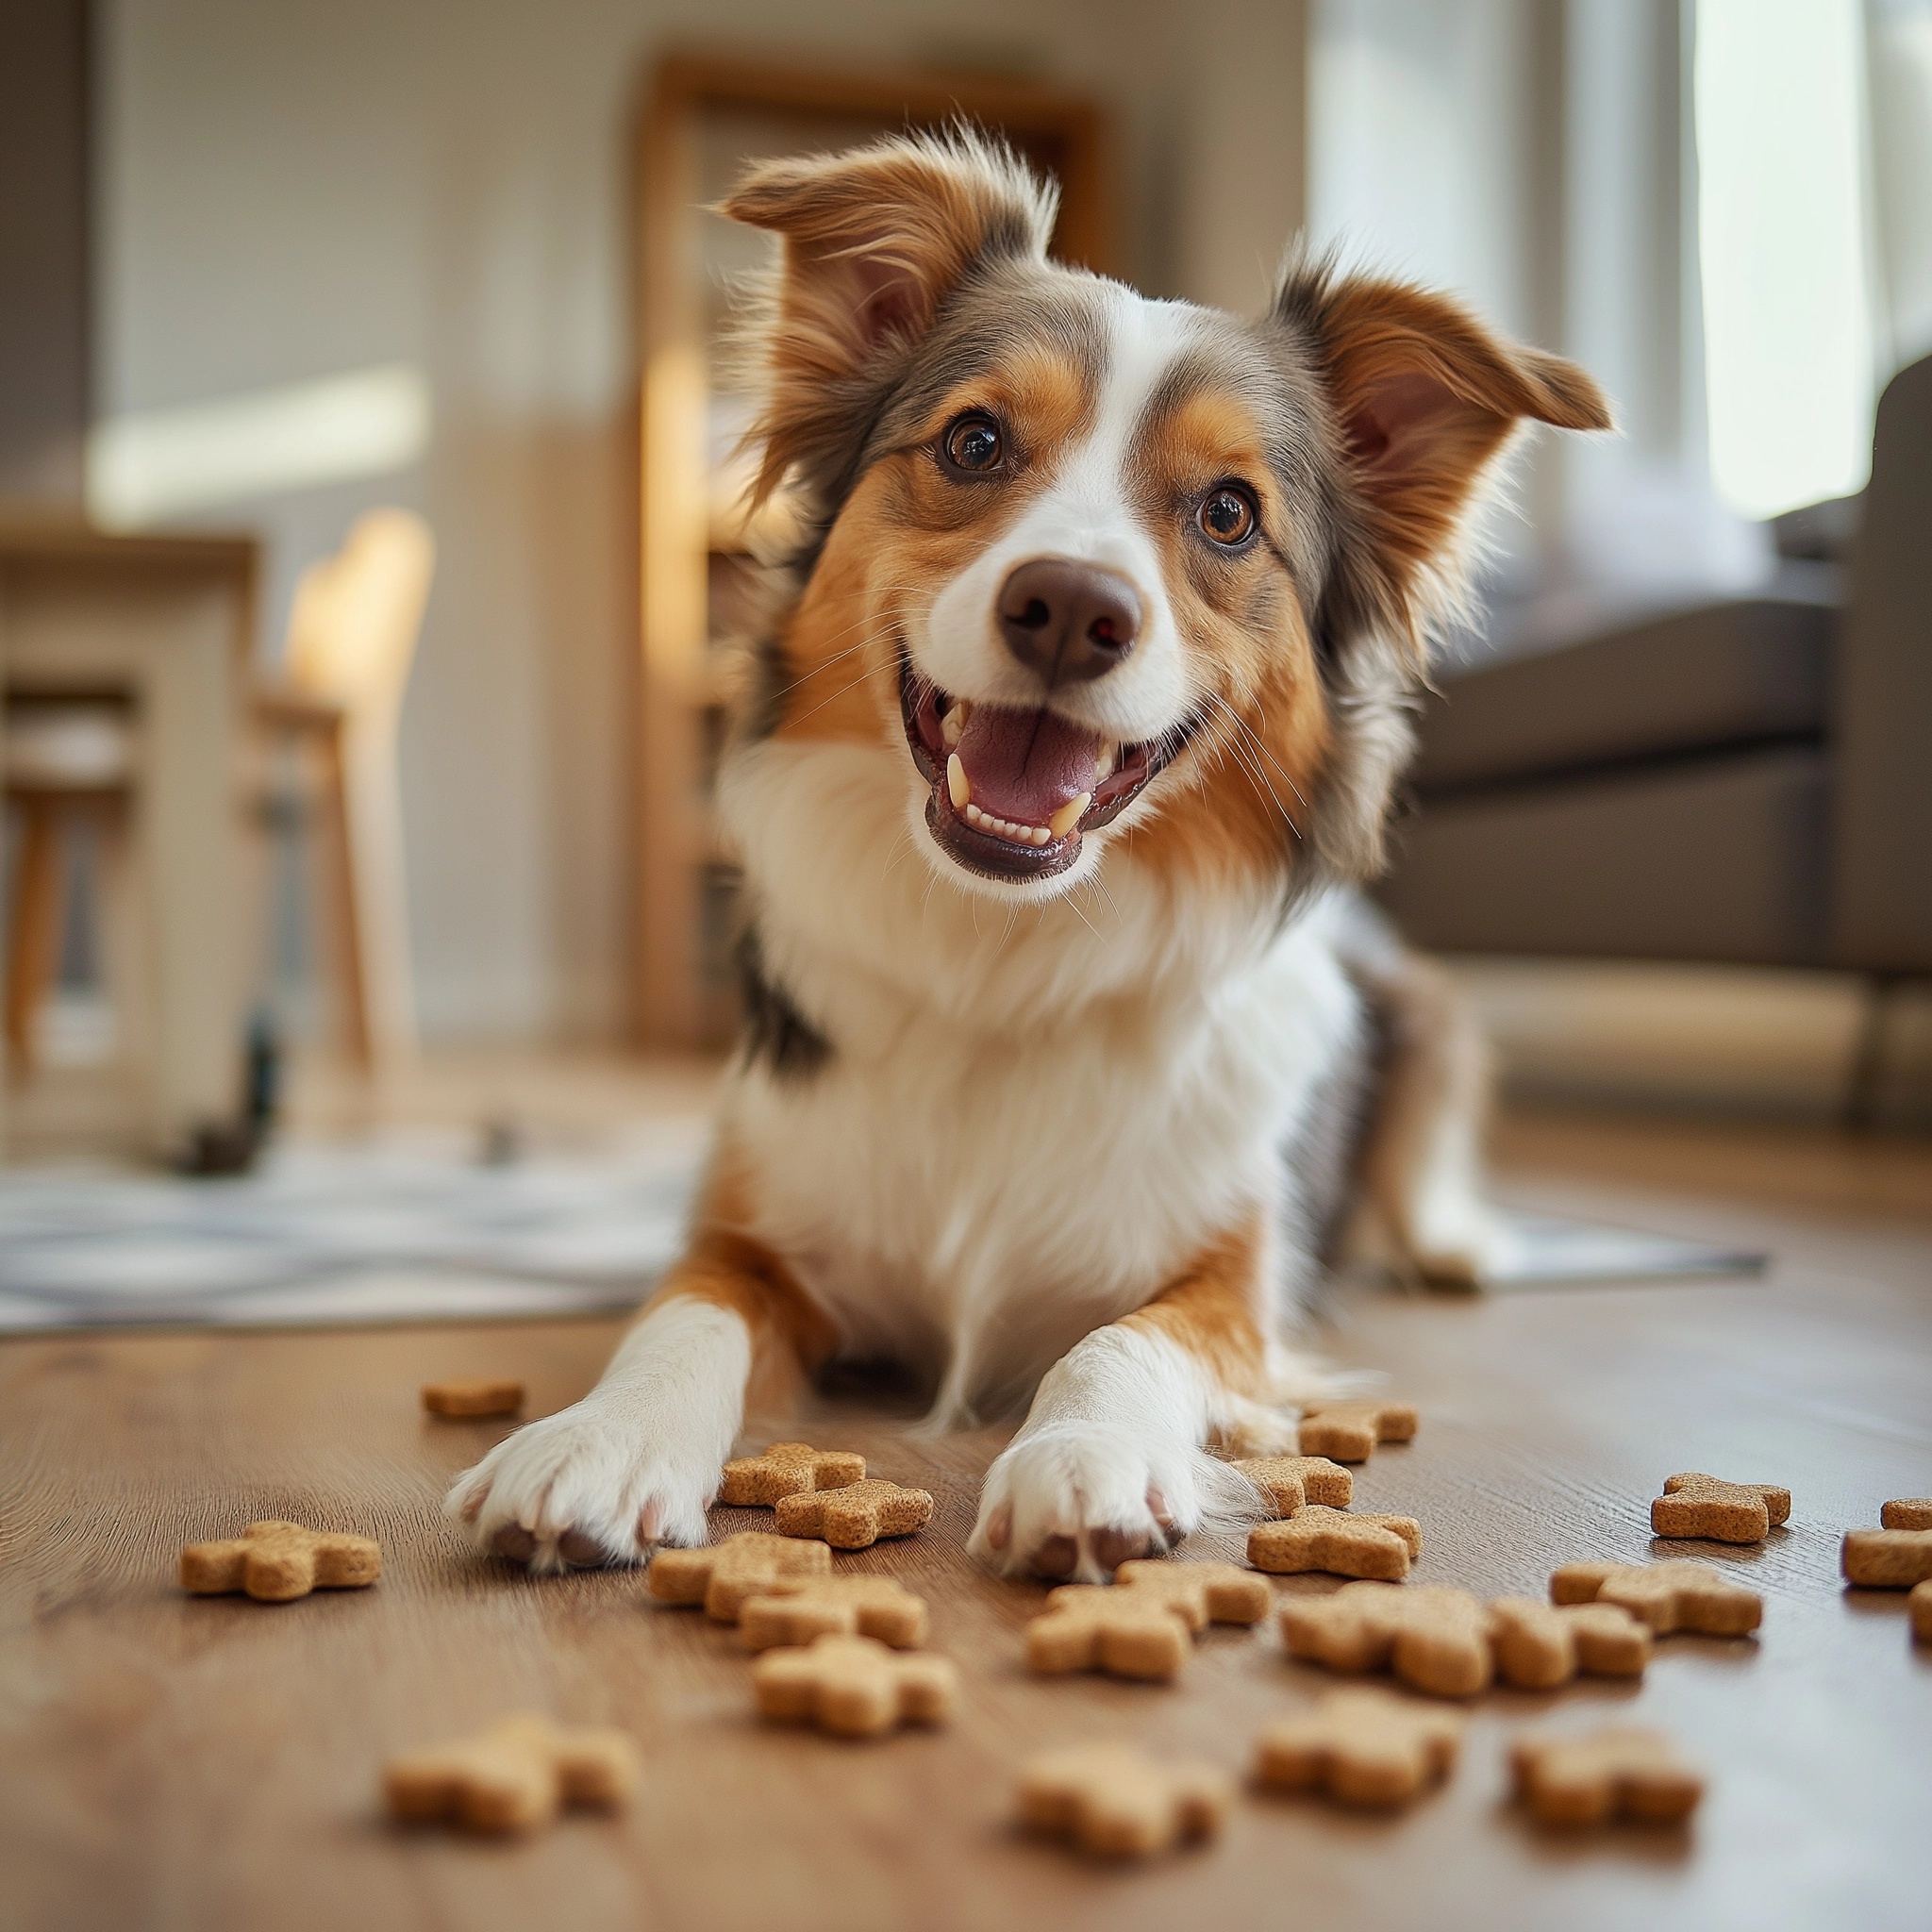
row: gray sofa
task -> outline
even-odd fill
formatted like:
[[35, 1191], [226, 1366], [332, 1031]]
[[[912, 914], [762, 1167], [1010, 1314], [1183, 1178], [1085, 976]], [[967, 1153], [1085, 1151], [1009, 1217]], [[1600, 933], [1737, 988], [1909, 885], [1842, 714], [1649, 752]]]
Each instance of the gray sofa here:
[[1454, 678], [1428, 703], [1413, 782], [1417, 811], [1398, 834], [1396, 864], [1381, 894], [1410, 938], [1430, 948], [1520, 955], [1849, 968], [1884, 986], [1932, 972], [1932, 358], [1895, 376], [1877, 408], [1872, 478], [1846, 561], [1844, 596], [1773, 594], [1681, 611], [1568, 648]]

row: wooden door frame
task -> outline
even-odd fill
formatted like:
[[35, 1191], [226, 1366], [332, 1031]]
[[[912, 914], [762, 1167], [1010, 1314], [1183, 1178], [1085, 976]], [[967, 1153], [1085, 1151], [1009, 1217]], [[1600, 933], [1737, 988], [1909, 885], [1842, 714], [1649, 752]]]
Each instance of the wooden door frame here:
[[683, 250], [697, 197], [695, 125], [706, 110], [764, 110], [930, 125], [959, 117], [1020, 136], [1036, 134], [1058, 141], [1066, 157], [1055, 251], [1062, 258], [1108, 274], [1117, 265], [1106, 116], [1091, 99], [1044, 85], [980, 75], [856, 69], [700, 52], [675, 52], [657, 64], [639, 123], [635, 169], [635, 298], [639, 394], [636, 810], [631, 970], [634, 1030], [641, 1044], [688, 1047], [703, 1041], [700, 879], [713, 842], [698, 795], [699, 759], [695, 717], [704, 696], [707, 643], [707, 492], [703, 490], [706, 392], [700, 293]]

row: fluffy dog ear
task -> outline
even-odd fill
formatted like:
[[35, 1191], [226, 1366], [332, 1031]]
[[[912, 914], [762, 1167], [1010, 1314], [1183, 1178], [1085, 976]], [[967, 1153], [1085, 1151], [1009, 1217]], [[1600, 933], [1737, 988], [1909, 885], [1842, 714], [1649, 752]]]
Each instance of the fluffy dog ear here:
[[1043, 259], [1055, 215], [1056, 193], [1036, 182], [1009, 150], [964, 130], [952, 135], [894, 139], [836, 157], [789, 158], [754, 167], [720, 208], [729, 218], [781, 234], [785, 247], [776, 281], [747, 334], [767, 391], [758, 433], [765, 444], [756, 495], [760, 502], [795, 468], [823, 485], [858, 421], [868, 420], [867, 396], [927, 330], [948, 294], [972, 275], [999, 261]]
[[1608, 402], [1588, 374], [1570, 361], [1502, 340], [1454, 301], [1406, 284], [1364, 278], [1338, 279], [1324, 264], [1291, 269], [1276, 299], [1274, 315], [1310, 343], [1334, 407], [1355, 508], [1355, 593], [1371, 615], [1415, 640], [1459, 586], [1465, 522], [1490, 467], [1521, 422], [1532, 419], [1573, 430], [1612, 429]]

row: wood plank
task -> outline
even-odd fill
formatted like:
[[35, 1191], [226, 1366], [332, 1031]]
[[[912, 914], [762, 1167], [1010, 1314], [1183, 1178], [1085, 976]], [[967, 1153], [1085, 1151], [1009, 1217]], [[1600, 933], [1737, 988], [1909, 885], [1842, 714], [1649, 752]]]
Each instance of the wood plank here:
[[[1923, 1924], [1921, 1851], [1932, 1824], [1932, 1655], [1908, 1645], [1901, 1595], [1840, 1589], [1836, 1540], [1890, 1495], [1932, 1491], [1932, 1237], [1914, 1229], [1607, 1191], [1572, 1178], [1515, 1187], [1524, 1205], [1589, 1209], [1718, 1240], [1766, 1241], [1779, 1257], [1766, 1284], [1596, 1289], [1462, 1301], [1350, 1291], [1331, 1303], [1314, 1340], [1342, 1363], [1383, 1369], [1425, 1418], [1415, 1444], [1384, 1450], [1358, 1473], [1357, 1507], [1416, 1514], [1428, 1538], [1417, 1579], [1532, 1594], [1563, 1559], [1652, 1556], [1646, 1501], [1680, 1467], [1790, 1484], [1793, 1522], [1760, 1549], [1668, 1548], [1717, 1562], [1767, 1594], [1762, 1641], [1670, 1641], [1641, 1689], [1603, 1684], [1478, 1699], [1463, 1767], [1445, 1792], [1393, 1821], [1245, 1794], [1222, 1844], [1134, 1873], [1098, 1872], [1014, 1834], [1008, 1818], [1013, 1768], [1028, 1750], [1064, 1739], [1113, 1736], [1242, 1767], [1253, 1732], [1328, 1686], [1323, 1673], [1286, 1663], [1273, 1633], [1210, 1632], [1177, 1689], [1025, 1675], [1020, 1630], [1041, 1592], [981, 1575], [960, 1550], [997, 1432], [922, 1441], [883, 1406], [842, 1406], [808, 1425], [812, 1441], [864, 1449], [879, 1472], [934, 1489], [940, 1511], [921, 1539], [835, 1559], [841, 1569], [897, 1574], [932, 1600], [935, 1645], [961, 1662], [966, 1694], [954, 1728], [858, 1746], [759, 1727], [733, 1634], [694, 1613], [654, 1607], [634, 1572], [533, 1580], [474, 1558], [436, 1507], [447, 1477], [502, 1434], [503, 1424], [432, 1421], [416, 1407], [422, 1379], [515, 1372], [545, 1413], [590, 1385], [617, 1329], [606, 1321], [295, 1334], [52, 1337], [0, 1345], [0, 1852], [8, 1924], [310, 1927], [516, 1926], [1102, 1927], [1291, 1922], [1331, 1926], [1678, 1927]], [[525, 1704], [630, 1730], [646, 1755], [643, 1796], [624, 1821], [573, 1821], [528, 1845], [502, 1847], [392, 1833], [374, 1808], [378, 1760]], [[1503, 1806], [1507, 1739], [1544, 1716], [1562, 1725], [1626, 1717], [1666, 1724], [1714, 1777], [1693, 1830], [1545, 1840]], [[182, 1597], [172, 1581], [178, 1546], [271, 1512], [379, 1536], [388, 1566], [376, 1588], [278, 1607]], [[1328, 1589], [1322, 1579], [1279, 1579], [1279, 1594]], [[719, 1534], [762, 1513], [718, 1511]]]

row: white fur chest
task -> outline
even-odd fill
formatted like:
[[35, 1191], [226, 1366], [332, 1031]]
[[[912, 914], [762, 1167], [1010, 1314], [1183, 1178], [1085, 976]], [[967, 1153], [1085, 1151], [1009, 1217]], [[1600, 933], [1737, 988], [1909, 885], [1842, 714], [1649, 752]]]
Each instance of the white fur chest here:
[[1080, 1334], [1145, 1302], [1202, 1247], [1277, 1194], [1281, 1144], [1355, 1024], [1355, 998], [1324, 939], [1319, 907], [1271, 941], [1266, 907], [1176, 903], [1157, 882], [1118, 864], [1103, 872], [1109, 892], [1022, 910], [1012, 920], [932, 878], [901, 832], [904, 760], [858, 747], [763, 747], [735, 761], [725, 802], [746, 854], [766, 958], [791, 997], [833, 1044], [829, 1062], [810, 1075], [786, 1077], [756, 1065], [734, 1078], [724, 1131], [749, 1166], [757, 1226], [840, 1321], [852, 1345], [947, 1368], [945, 1401], [1023, 1386]]

